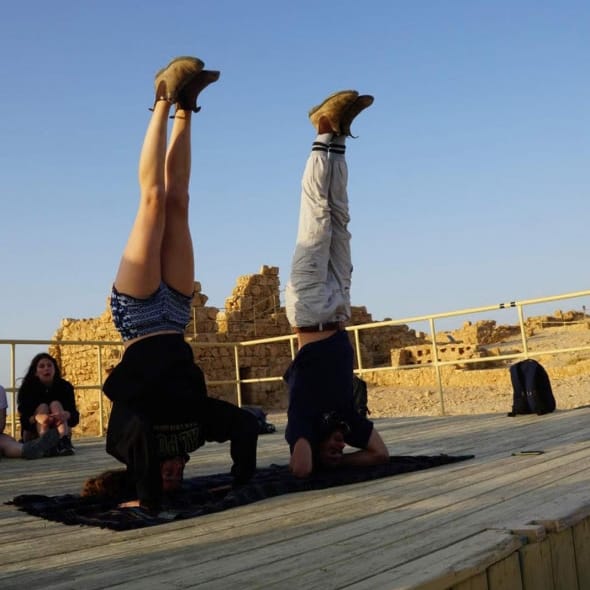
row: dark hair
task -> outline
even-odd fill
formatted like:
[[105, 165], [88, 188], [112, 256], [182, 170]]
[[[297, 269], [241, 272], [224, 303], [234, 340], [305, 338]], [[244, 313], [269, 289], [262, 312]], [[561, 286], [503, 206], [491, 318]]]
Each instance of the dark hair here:
[[34, 356], [24, 377], [22, 381], [22, 386], [26, 386], [36, 379], [37, 379], [36, 374], [37, 366], [40, 361], [44, 359], [50, 360], [54, 364], [55, 373], [54, 380], [58, 380], [61, 379], [61, 372], [58, 364], [55, 358], [48, 353], [42, 352]]
[[115, 499], [121, 501], [130, 491], [129, 479], [126, 468], [116, 470], [108, 470], [95, 477], [91, 477], [84, 482], [81, 494], [82, 497], [93, 496]]
[[315, 443], [311, 443], [312, 453], [312, 462], [314, 470], [326, 468], [326, 464], [321, 459], [321, 454], [322, 444], [328, 441], [334, 433], [339, 432], [345, 437], [349, 434], [351, 430], [350, 426], [342, 417], [338, 412], [333, 411], [323, 413], [318, 420], [318, 435]]

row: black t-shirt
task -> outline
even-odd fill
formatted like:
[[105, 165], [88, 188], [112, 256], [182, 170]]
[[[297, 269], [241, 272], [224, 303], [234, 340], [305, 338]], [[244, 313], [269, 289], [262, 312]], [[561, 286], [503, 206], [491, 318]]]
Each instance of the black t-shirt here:
[[350, 432], [343, 437], [347, 444], [356, 448], [365, 448], [373, 429], [373, 423], [356, 412], [353, 401], [353, 350], [346, 331], [338, 331], [329, 338], [304, 345], [299, 351], [283, 377], [289, 388], [288, 422], [285, 437], [292, 450], [298, 438], [306, 438], [313, 447], [329, 434], [326, 430], [324, 414], [334, 414], [349, 426]]
[[164, 334], [149, 337], [132, 344], [125, 352], [122, 359], [106, 380], [102, 389], [112, 402], [125, 404], [130, 410], [136, 410], [153, 424], [175, 424], [200, 420], [207, 395], [205, 380], [202, 370], [195, 364], [192, 349], [181, 334]]

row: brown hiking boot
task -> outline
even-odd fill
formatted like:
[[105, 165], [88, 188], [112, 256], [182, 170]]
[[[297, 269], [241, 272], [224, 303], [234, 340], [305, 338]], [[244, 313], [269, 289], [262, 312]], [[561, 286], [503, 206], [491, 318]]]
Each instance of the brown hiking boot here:
[[354, 137], [351, 133], [350, 126], [355, 117], [363, 110], [372, 105], [374, 101], [374, 97], [369, 95], [360, 95], [349, 107], [343, 114], [340, 120], [340, 126], [341, 134], [347, 136]]
[[161, 100], [165, 100], [172, 103], [176, 102], [180, 92], [185, 85], [196, 75], [203, 70], [204, 64], [200, 59], [194, 57], [182, 56], [174, 59], [164, 68], [157, 72], [155, 79], [155, 102]]
[[197, 113], [200, 109], [196, 104], [198, 96], [202, 90], [219, 79], [220, 75], [220, 71], [202, 70], [195, 76], [182, 88], [178, 94], [176, 102], [177, 110], [190, 110]]
[[324, 118], [328, 120], [330, 126], [333, 133], [337, 135], [341, 135], [340, 121], [344, 113], [358, 97], [358, 92], [353, 90], [344, 90], [335, 93], [329, 96], [320, 104], [312, 108], [309, 112], [309, 119], [317, 132], [319, 128], [320, 120]]

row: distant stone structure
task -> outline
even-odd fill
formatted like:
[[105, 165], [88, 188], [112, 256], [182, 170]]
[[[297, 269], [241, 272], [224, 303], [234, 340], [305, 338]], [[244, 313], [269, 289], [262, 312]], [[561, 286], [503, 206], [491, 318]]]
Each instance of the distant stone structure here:
[[[486, 345], [500, 342], [510, 337], [520, 333], [520, 328], [516, 326], [497, 326], [494, 320], [484, 320], [474, 323], [466, 321], [460, 329], [436, 334], [436, 353], [439, 361], [457, 361], [457, 366], [468, 368], [477, 368], [477, 363], [462, 364], [461, 361], [493, 356], [494, 352], [489, 350]], [[422, 332], [418, 336], [422, 343], [391, 349], [391, 367], [397, 367], [407, 365], [427, 365], [433, 362], [434, 349], [431, 340]]]
[[[192, 319], [184, 335], [193, 348], [196, 360], [205, 373], [210, 395], [236, 403], [236, 360], [233, 347], [228, 344], [287, 335], [291, 333], [284, 308], [280, 306], [280, 290], [279, 271], [277, 267], [263, 266], [258, 273], [239, 277], [231, 295], [225, 301], [225, 309], [207, 306], [208, 297], [202, 292], [200, 283], [196, 282], [192, 306]], [[119, 361], [123, 352], [122, 344], [102, 346], [99, 372], [98, 345], [59, 345], [62, 341], [96, 341], [121, 342], [113, 323], [108, 299], [106, 309], [99, 317], [90, 319], [64, 319], [55, 334], [49, 352], [57, 358], [65, 378], [74, 383], [81, 420], [75, 434], [95, 435], [99, 433], [99, 399], [102, 394], [98, 388], [88, 389], [105, 380], [108, 374]], [[388, 367], [411, 364], [426, 364], [431, 362], [432, 344], [425, 334], [416, 332], [407, 326], [391, 326], [385, 325], [362, 331], [359, 336], [359, 344], [364, 368]], [[494, 321], [466, 322], [461, 330], [436, 335], [439, 360], [458, 360], [493, 354], [481, 347], [501, 340], [519, 331], [515, 326], [497, 326]], [[239, 379], [262, 379], [283, 374], [291, 360], [291, 347], [289, 340], [239, 347]], [[287, 390], [281, 381], [241, 384], [241, 400], [243, 404], [259, 405], [266, 409], [285, 409], [287, 404]], [[374, 323], [372, 317], [364, 307], [353, 307], [351, 325]], [[526, 323], [528, 329], [555, 321], [551, 316]], [[103, 396], [103, 424], [107, 425], [110, 408], [109, 401]], [[574, 321], [574, 317], [566, 319], [560, 311], [559, 321]], [[226, 382], [219, 385], [210, 382]]]
[[[439, 361], [457, 361], [456, 367], [473, 369], [485, 365], [475, 363], [461, 364], [463, 360], [482, 358], [498, 355], [500, 352], [489, 346], [520, 335], [520, 327], [516, 325], [498, 325], [492, 320], [482, 320], [474, 323], [466, 321], [460, 329], [436, 334], [436, 350]], [[422, 342], [412, 345], [391, 349], [391, 366], [396, 367], [408, 365], [427, 365], [433, 362], [433, 348], [431, 340], [421, 332], [418, 337]], [[584, 314], [573, 311], [566, 312], [556, 311], [554, 316], [539, 316], [528, 318], [525, 322], [525, 329], [528, 337], [532, 336], [536, 330], [557, 325], [585, 321]], [[490, 364], [486, 363], [487, 368], [492, 368]]]

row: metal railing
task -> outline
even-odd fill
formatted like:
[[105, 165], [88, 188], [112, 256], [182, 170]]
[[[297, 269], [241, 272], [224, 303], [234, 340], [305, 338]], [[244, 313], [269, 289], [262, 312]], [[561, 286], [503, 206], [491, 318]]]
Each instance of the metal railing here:
[[[518, 314], [522, 352], [501, 354], [488, 357], [460, 359], [461, 365], [489, 363], [537, 357], [547, 355], [590, 350], [590, 344], [582, 346], [530, 351], [525, 324], [523, 308], [531, 305], [590, 296], [590, 290], [547, 297], [498, 304], [449, 312], [403, 318], [350, 326], [345, 329], [353, 334], [357, 366], [355, 373], [360, 375], [371, 372], [410, 370], [428, 367], [435, 372], [438, 389], [441, 415], [445, 415], [442, 367], [457, 365], [457, 359], [444, 361], [440, 360], [436, 338], [436, 321], [451, 318], [506, 309], [515, 308]], [[368, 367], [364, 365], [360, 337], [361, 332], [392, 326], [404, 326], [419, 322], [427, 322], [429, 326], [432, 361], [429, 365], [415, 365]], [[78, 346], [83, 345], [96, 347], [98, 383], [89, 385], [74, 385], [76, 390], [94, 390], [99, 392], [99, 435], [104, 435], [104, 398], [102, 394], [103, 376], [103, 348], [122, 347], [121, 341], [68, 341], [0, 339], [0, 346], [8, 346], [10, 350], [10, 383], [5, 387], [11, 398], [11, 414], [9, 418], [12, 436], [16, 436], [16, 394], [18, 389], [16, 382], [16, 347], [27, 345], [67, 346], [72, 345]], [[242, 386], [246, 384], [277, 382], [282, 381], [282, 375], [244, 379], [240, 377], [240, 350], [250, 347], [279, 342], [289, 342], [291, 359], [296, 355], [296, 335], [290, 334], [282, 336], [237, 342], [190, 342], [195, 348], [216, 348], [227, 347], [233, 349], [235, 375], [233, 379], [207, 381], [208, 386], [234, 385], [236, 394], [236, 403], [242, 406]]]

